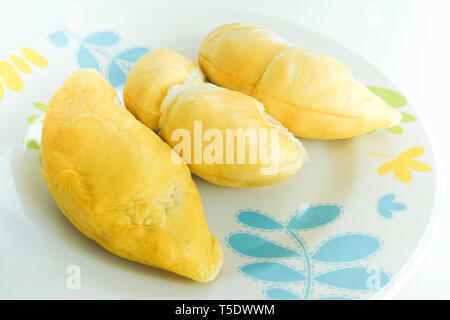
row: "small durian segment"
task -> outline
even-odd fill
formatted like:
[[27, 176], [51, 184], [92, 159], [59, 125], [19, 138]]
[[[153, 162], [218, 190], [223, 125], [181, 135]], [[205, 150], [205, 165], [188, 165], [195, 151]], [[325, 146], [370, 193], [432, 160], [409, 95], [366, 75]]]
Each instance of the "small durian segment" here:
[[155, 131], [159, 130], [158, 126], [160, 114], [159, 108], [163, 99], [166, 95], [169, 88], [176, 84], [181, 84], [190, 79], [195, 79], [200, 81], [204, 81], [205, 77], [196, 63], [176, 52], [168, 49], [154, 49], [142, 56], [134, 65], [129, 72], [126, 81], [123, 92], [124, 103], [130, 112], [139, 120]]
[[[302, 166], [307, 157], [306, 152], [301, 142], [275, 121], [271, 123], [271, 118], [264, 111], [263, 105], [255, 99], [242, 93], [218, 87], [214, 85], [205, 83], [186, 83], [171, 88], [161, 107], [160, 130], [159, 135], [170, 145], [179, 151], [194, 174], [214, 184], [236, 188], [265, 186], [275, 184], [295, 174]], [[183, 145], [182, 141], [186, 136], [180, 138], [179, 129], [189, 133], [190, 142], [190, 156], [183, 149], [177, 149], [177, 145]], [[239, 134], [239, 130], [244, 134], [240, 140], [246, 144], [238, 145], [238, 139], [231, 134]], [[195, 131], [195, 122], [201, 123], [201, 131]], [[228, 141], [234, 141], [233, 145], [227, 147], [227, 133], [230, 134]], [[245, 157], [238, 163], [238, 154], [245, 155]], [[253, 131], [257, 135], [251, 135]]]
[[390, 106], [364, 86], [355, 81], [346, 67], [336, 59], [315, 51], [292, 48], [281, 53], [270, 63], [252, 95], [264, 104], [267, 112], [289, 129], [294, 135], [305, 138], [326, 140], [348, 138], [364, 134], [373, 130], [395, 126], [401, 119], [401, 114]]
[[263, 74], [266, 68], [273, 58], [286, 49], [290, 47], [286, 41], [257, 27], [240, 23], [222, 25], [209, 33], [203, 42], [199, 51], [198, 60], [200, 66], [207, 76], [208, 80], [217, 85], [231, 89], [240, 91], [246, 94], [250, 94]]
[[340, 139], [354, 137], [377, 129], [393, 127], [401, 121], [401, 113], [387, 105], [384, 101], [353, 79], [348, 69], [341, 63], [333, 58], [315, 51], [294, 48], [282, 39], [260, 28], [239, 23], [220, 26], [213, 30], [205, 39], [201, 46], [198, 59], [200, 65], [209, 80], [215, 84], [251, 95], [263, 103], [267, 113], [274, 117], [296, 136], [313, 139]]
[[179, 156], [152, 131], [139, 121], [125, 108], [114, 102], [115, 90], [98, 72], [91, 68], [73, 73], [51, 99], [43, 126], [41, 150], [42, 172], [49, 190], [59, 208], [77, 229], [109, 251], [123, 258], [170, 271], [201, 282], [206, 282], [215, 278], [222, 264], [222, 252], [220, 242], [210, 234], [204, 215], [200, 196], [187, 167], [183, 162], [176, 163], [171, 160]]

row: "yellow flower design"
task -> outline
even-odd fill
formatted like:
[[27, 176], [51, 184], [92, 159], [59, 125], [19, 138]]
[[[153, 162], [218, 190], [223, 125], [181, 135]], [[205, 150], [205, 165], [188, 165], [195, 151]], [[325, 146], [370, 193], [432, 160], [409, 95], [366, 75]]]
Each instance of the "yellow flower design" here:
[[391, 157], [382, 154], [370, 153], [368, 154], [375, 155], [385, 157], [393, 160], [382, 165], [378, 170], [378, 175], [384, 175], [393, 170], [394, 176], [403, 182], [407, 183], [411, 181], [411, 170], [424, 172], [426, 171], [430, 171], [431, 167], [426, 164], [413, 159], [418, 157], [424, 153], [424, 148], [420, 147], [414, 147], [407, 150], [402, 153], [395, 159]]
[[23, 89], [24, 85], [23, 81], [20, 75], [17, 71], [11, 64], [9, 61], [5, 60], [1, 60], [0, 63], [0, 77], [3, 81], [6, 87], [11, 90], [16, 92], [20, 92]]
[[10, 54], [10, 59], [17, 68], [24, 73], [29, 74], [27, 73], [31, 73], [31, 68], [27, 62], [23, 59], [16, 55], [12, 54], [11, 56]]
[[0, 99], [2, 99], [5, 93], [4, 87], [12, 91], [17, 92], [22, 91], [24, 87], [24, 83], [22, 78], [18, 70], [26, 74], [31, 73], [32, 69], [29, 63], [41, 68], [48, 66], [48, 60], [43, 56], [34, 50], [30, 48], [25, 47], [20, 50], [25, 58], [25, 60], [17, 55], [13, 54], [9, 57], [10, 62], [6, 59], [0, 60], [0, 78], [3, 82], [3, 84], [0, 80]]

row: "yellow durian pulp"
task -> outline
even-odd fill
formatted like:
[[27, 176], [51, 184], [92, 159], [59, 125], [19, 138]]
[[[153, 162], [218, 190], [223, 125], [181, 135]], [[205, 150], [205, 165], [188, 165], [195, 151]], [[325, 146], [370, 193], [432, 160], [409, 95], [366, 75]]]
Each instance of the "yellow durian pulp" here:
[[178, 157], [173, 150], [152, 131], [139, 121], [124, 107], [114, 102], [116, 94], [112, 86], [95, 70], [86, 69], [73, 73], [51, 99], [43, 126], [41, 149], [42, 172], [49, 190], [59, 208], [77, 229], [109, 251], [121, 257], [175, 273], [202, 282], [210, 281], [216, 277], [222, 264], [222, 251], [219, 241], [210, 234], [204, 215], [200, 196], [187, 167], [183, 162], [174, 162], [173, 157]]
[[[184, 156], [192, 172], [198, 176], [212, 183], [219, 185], [238, 188], [271, 185], [279, 182], [295, 174], [302, 166], [307, 156], [301, 142], [292, 136], [279, 122], [275, 125], [270, 123], [269, 116], [265, 113], [263, 105], [255, 99], [240, 92], [218, 87], [204, 82], [204, 76], [194, 63], [177, 53], [166, 49], [156, 49], [141, 57], [129, 73], [124, 98], [126, 106], [133, 114], [138, 115], [146, 112], [150, 104], [154, 104], [156, 109], [155, 98], [145, 90], [134, 90], [130, 85], [140, 79], [140, 88], [155, 88], [159, 90], [159, 81], [166, 84], [168, 88], [164, 89], [163, 97], [158, 108], [159, 125], [150, 125], [143, 121], [150, 128], [158, 127], [160, 136], [170, 145], [174, 148], [178, 143], [172, 137], [173, 132], [178, 129], [184, 129], [189, 132], [192, 158], [188, 159]], [[257, 130], [264, 129], [270, 138], [270, 128], [274, 129], [280, 145], [271, 148], [270, 139], [258, 138], [258, 143], [264, 144], [267, 149], [266, 155], [277, 154], [276, 160], [267, 165], [267, 158], [259, 157], [255, 163], [251, 163], [249, 155], [249, 140], [246, 141], [245, 158], [245, 163], [238, 163], [237, 159], [233, 163], [227, 163], [226, 158], [226, 129], [241, 130], [253, 129]], [[201, 121], [204, 131], [211, 129], [218, 131], [222, 137], [223, 147], [223, 161], [207, 163], [203, 158], [203, 151], [209, 146], [206, 141], [200, 148], [200, 163], [193, 163], [195, 144], [199, 144], [194, 139], [194, 124]], [[170, 70], [184, 70], [185, 77], [180, 78]], [[134, 92], [134, 100], [140, 103], [130, 104], [126, 97], [130, 95]], [[237, 158], [237, 146], [233, 152]], [[189, 74], [187, 65], [192, 69]], [[276, 170], [271, 169], [277, 165]]]
[[297, 137], [315, 139], [340, 139], [354, 137], [377, 129], [393, 127], [401, 121], [401, 113], [389, 106], [367, 88], [355, 81], [347, 68], [337, 60], [324, 54], [310, 50], [303, 50], [293, 47], [282, 39], [260, 28], [239, 23], [220, 26], [209, 33], [201, 45], [198, 57], [199, 64], [209, 80], [218, 85], [246, 93], [263, 103], [267, 113], [279, 121]]
[[[195, 136], [195, 122], [201, 123], [202, 132], [206, 135], [207, 130], [215, 130], [222, 141], [202, 142], [200, 156], [204, 155], [210, 143], [219, 143], [219, 149], [223, 153], [217, 159], [220, 163], [205, 163], [204, 159], [199, 163], [195, 163], [194, 155], [196, 151], [193, 143], [190, 144], [190, 158], [186, 159], [192, 172], [208, 181], [219, 185], [238, 188], [247, 187], [265, 186], [277, 183], [293, 175], [300, 169], [307, 158], [307, 154], [301, 142], [281, 126], [273, 123], [265, 113], [262, 104], [255, 99], [239, 92], [230, 90], [205, 83], [188, 83], [183, 85], [177, 85], [171, 88], [161, 107], [160, 131], [159, 135], [170, 145], [174, 147], [179, 143], [178, 139], [173, 141], [172, 136], [175, 131], [180, 129], [187, 130], [192, 142]], [[233, 145], [227, 145], [227, 134], [231, 129], [238, 133], [246, 134], [255, 133], [253, 143], [249, 135], [242, 139], [245, 161], [239, 163], [237, 159], [240, 146], [236, 138]], [[260, 154], [262, 143], [271, 161], [264, 162], [264, 156]], [[231, 150], [233, 157], [231, 163], [227, 163], [227, 154]], [[275, 136], [273, 140], [271, 129]], [[253, 154], [254, 162], [250, 160]]]
[[195, 62], [169, 49], [154, 49], [142, 56], [134, 65], [128, 74], [123, 92], [124, 101], [127, 107], [135, 116], [139, 120], [155, 131], [159, 130], [158, 126], [160, 114], [159, 110], [162, 101], [166, 95], [169, 88], [174, 85], [183, 83], [189, 79], [195, 79], [204, 80], [204, 76]]

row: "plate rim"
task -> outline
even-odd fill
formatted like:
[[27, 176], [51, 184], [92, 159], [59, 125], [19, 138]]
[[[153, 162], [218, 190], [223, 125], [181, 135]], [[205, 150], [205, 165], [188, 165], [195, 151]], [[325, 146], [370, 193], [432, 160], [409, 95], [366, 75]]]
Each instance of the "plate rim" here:
[[[408, 103], [417, 115], [417, 119], [422, 127], [424, 136], [429, 145], [430, 150], [429, 153], [431, 159], [435, 178], [434, 183], [435, 191], [432, 206], [427, 225], [413, 251], [408, 257], [403, 264], [395, 273], [391, 279], [389, 284], [367, 298], [371, 300], [380, 299], [391, 299], [405, 284], [413, 275], [421, 264], [429, 251], [436, 235], [436, 231], [439, 221], [443, 214], [443, 192], [445, 188], [445, 178], [440, 173], [443, 167], [443, 163], [441, 154], [435, 142], [431, 139], [426, 123], [423, 122], [421, 114], [415, 107], [414, 98], [412, 101], [408, 96]], [[248, 10], [241, 10], [203, 5], [185, 5], [173, 7], [152, 7], [152, 10], [169, 12], [170, 10], [173, 14], [182, 9], [201, 10], [227, 11], [255, 17], [261, 19], [270, 20], [278, 24], [283, 24], [292, 28], [301, 29], [316, 37], [340, 47], [357, 56], [372, 68], [377, 70], [384, 78], [391, 82], [393, 90], [403, 93], [400, 86], [396, 82], [390, 75], [372, 61], [356, 52], [352, 49], [328, 36], [316, 31], [305, 25], [299, 24], [271, 15], [253, 12]], [[36, 39], [21, 45], [28, 46], [46, 39], [48, 35]], [[2, 56], [0, 60], [6, 59], [8, 55]], [[12, 47], [11, 52], [20, 50]]]

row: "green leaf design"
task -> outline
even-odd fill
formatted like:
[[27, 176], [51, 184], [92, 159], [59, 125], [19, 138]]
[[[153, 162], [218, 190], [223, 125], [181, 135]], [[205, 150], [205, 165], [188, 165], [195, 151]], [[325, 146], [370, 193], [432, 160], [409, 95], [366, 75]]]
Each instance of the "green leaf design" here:
[[27, 122], [31, 124], [40, 116], [37, 115], [33, 115], [27, 118]]
[[33, 106], [39, 110], [43, 111], [44, 112], [48, 111], [47, 110], [47, 104], [39, 102], [35, 102], [34, 104], [33, 102]]
[[404, 132], [403, 128], [397, 125], [398, 126], [396, 126], [389, 128], [385, 129], [392, 133], [395, 134], [402, 134]]
[[405, 112], [401, 112], [402, 116], [402, 118], [401, 122], [412, 122], [416, 120], [416, 117], [411, 114]]
[[25, 145], [29, 148], [34, 149], [40, 149], [40, 147], [36, 140], [31, 140]]
[[392, 90], [385, 88], [373, 86], [367, 86], [370, 91], [371, 91], [382, 99], [389, 105], [394, 108], [399, 108], [405, 106], [407, 103], [407, 99], [401, 94], [393, 90]]

